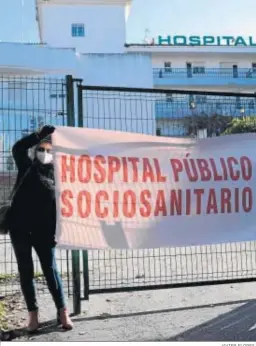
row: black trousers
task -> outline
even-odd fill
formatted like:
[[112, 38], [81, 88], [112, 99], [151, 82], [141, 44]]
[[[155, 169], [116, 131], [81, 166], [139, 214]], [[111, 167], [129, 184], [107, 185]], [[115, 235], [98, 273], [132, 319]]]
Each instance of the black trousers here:
[[66, 307], [63, 289], [62, 281], [57, 269], [55, 254], [55, 243], [45, 240], [41, 236], [39, 239], [36, 235], [28, 234], [30, 233], [24, 235], [24, 232], [14, 232], [10, 231], [10, 234], [12, 243], [16, 257], [19, 271], [21, 288], [24, 296], [28, 311], [34, 311], [38, 310], [34, 280], [34, 268], [32, 254], [32, 248], [34, 248], [38, 256], [49, 290], [52, 296], [57, 309]]

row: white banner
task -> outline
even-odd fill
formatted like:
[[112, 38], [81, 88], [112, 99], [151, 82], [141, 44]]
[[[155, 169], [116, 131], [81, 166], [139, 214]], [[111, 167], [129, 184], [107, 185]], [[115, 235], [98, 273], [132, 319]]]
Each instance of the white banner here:
[[57, 208], [57, 235], [59, 246], [80, 249], [96, 249], [113, 248], [128, 249], [169, 247], [212, 244], [218, 243], [256, 240], [255, 217], [255, 172], [256, 164], [255, 145], [256, 134], [250, 134], [227, 136], [201, 140], [156, 137], [147, 135], [100, 130], [59, 127], [55, 132], [53, 139], [55, 158], [55, 165]]

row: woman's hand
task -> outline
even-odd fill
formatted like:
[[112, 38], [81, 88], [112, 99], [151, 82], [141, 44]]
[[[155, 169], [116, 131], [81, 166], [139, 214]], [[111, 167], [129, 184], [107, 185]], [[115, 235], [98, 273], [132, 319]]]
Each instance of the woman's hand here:
[[50, 125], [46, 125], [44, 126], [39, 130], [38, 134], [41, 140], [42, 139], [43, 139], [50, 135], [55, 131], [55, 127]]

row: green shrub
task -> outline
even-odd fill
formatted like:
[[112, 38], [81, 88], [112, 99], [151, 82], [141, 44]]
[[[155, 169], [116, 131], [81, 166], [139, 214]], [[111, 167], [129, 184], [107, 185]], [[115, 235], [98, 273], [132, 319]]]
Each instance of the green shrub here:
[[256, 116], [249, 116], [251, 117], [235, 118], [230, 122], [230, 123], [226, 129], [223, 133], [223, 134], [228, 135], [232, 134], [245, 133], [255, 133], [256, 131]]

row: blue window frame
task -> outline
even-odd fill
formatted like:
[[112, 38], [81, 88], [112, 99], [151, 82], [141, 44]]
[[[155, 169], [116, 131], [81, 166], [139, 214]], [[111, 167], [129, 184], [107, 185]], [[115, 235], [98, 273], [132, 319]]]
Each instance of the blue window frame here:
[[84, 37], [85, 35], [85, 31], [84, 24], [72, 24], [71, 31], [72, 37]]

